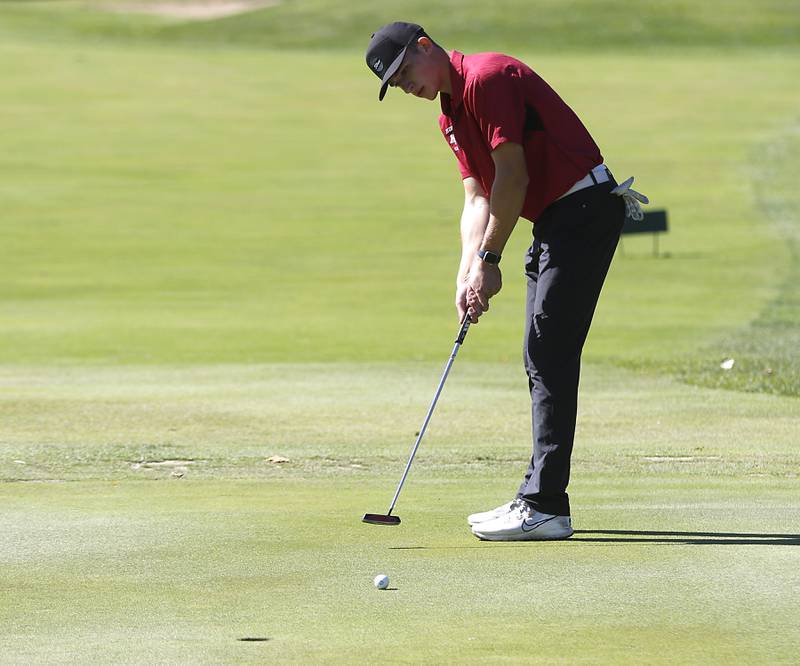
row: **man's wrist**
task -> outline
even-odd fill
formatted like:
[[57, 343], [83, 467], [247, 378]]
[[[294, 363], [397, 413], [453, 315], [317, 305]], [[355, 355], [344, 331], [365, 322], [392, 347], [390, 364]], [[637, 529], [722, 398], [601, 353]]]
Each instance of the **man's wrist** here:
[[500, 262], [502, 256], [498, 253], [487, 250], [481, 248], [477, 250], [477, 255], [484, 263], [496, 265]]

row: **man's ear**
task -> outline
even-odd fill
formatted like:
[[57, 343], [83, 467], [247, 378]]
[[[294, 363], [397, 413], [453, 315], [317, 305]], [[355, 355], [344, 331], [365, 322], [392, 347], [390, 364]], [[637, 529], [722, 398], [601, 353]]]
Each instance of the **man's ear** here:
[[426, 36], [421, 36], [417, 41], [418, 46], [426, 55], [430, 54], [433, 44], [430, 38]]

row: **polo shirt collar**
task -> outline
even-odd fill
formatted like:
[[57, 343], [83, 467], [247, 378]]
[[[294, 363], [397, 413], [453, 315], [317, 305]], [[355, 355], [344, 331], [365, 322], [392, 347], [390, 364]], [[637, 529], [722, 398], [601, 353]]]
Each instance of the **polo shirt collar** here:
[[454, 49], [450, 55], [450, 64], [449, 69], [452, 93], [450, 95], [444, 94], [440, 94], [440, 100], [442, 112], [447, 115], [451, 115], [462, 105], [465, 80], [464, 68], [463, 65], [464, 55]]

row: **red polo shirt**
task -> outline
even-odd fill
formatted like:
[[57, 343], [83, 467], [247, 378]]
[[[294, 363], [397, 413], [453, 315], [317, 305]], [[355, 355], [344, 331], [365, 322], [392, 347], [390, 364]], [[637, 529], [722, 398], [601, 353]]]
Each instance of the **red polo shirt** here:
[[499, 53], [486, 53], [467, 55], [454, 51], [450, 55], [452, 95], [440, 94], [442, 114], [439, 119], [441, 130], [455, 154], [463, 178], [474, 177], [481, 183], [488, 196], [491, 192], [494, 176], [494, 164], [490, 153], [501, 144], [508, 141], [523, 145], [530, 183], [520, 216], [534, 222], [542, 211], [603, 160], [600, 150], [578, 117], [547, 83], [521, 61]]

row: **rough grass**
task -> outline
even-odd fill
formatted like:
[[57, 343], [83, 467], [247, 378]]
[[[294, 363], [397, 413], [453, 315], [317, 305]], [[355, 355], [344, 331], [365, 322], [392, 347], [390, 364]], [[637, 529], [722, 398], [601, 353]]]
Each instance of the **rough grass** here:
[[783, 280], [776, 288], [776, 293], [756, 319], [747, 326], [724, 338], [716, 346], [719, 355], [734, 359], [736, 365], [729, 371], [722, 373], [717, 365], [695, 363], [691, 372], [678, 368], [678, 374], [688, 381], [730, 389], [776, 393], [796, 396], [800, 395], [800, 194], [794, 181], [800, 153], [800, 125], [796, 122], [789, 125], [779, 134], [753, 152], [752, 184], [762, 223], [771, 226], [784, 245], [789, 257], [789, 269]]
[[[397, 472], [398, 462], [406, 458], [441, 372], [439, 363], [332, 364], [328, 363], [172, 367], [101, 367], [91, 368], [5, 367], [0, 370], [0, 411], [3, 417], [0, 481], [30, 481], [101, 479], [167, 479], [179, 467], [187, 479], [259, 478], [276, 480], [334, 476], [356, 483], [359, 479]], [[773, 478], [795, 478], [800, 464], [795, 444], [800, 412], [797, 399], [709, 390], [601, 365], [585, 366], [575, 464], [579, 472], [612, 473], [623, 477], [682, 472], [688, 479], [766, 475]], [[442, 478], [482, 475], [500, 467], [509, 473], [509, 488], [527, 460], [530, 416], [524, 373], [517, 365], [474, 363], [466, 346], [452, 372], [414, 473]], [[289, 459], [288, 463], [271, 463], [272, 455]], [[177, 461], [167, 465], [146, 465], [163, 461]], [[483, 431], [491, 422], [491, 436]]]
[[[775, 273], [780, 275], [761, 311], [749, 321], [707, 342], [694, 351], [666, 362], [624, 359], [621, 364], [628, 367], [648, 367], [651, 371], [668, 373], [688, 383], [724, 389], [795, 396], [800, 395], [800, 273], [800, 199], [793, 180], [800, 148], [797, 122], [790, 122], [777, 133], [753, 149], [749, 167], [743, 173], [748, 174], [756, 206], [755, 215], [750, 223], [754, 236], [766, 230], [782, 244], [776, 251], [788, 258], [788, 268]], [[728, 369], [720, 367], [723, 360], [733, 361], [733, 367]], [[744, 276], [734, 287], [747, 289]], [[748, 261], [761, 261], [752, 257]]]

